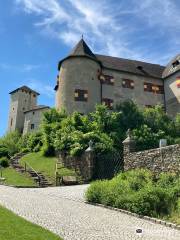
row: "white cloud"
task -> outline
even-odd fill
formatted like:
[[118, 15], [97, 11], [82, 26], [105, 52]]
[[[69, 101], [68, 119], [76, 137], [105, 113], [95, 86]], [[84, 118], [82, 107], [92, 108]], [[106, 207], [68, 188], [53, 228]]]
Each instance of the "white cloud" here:
[[[175, 0], [146, 0], [142, 1], [130, 0], [113, 1], [105, 0], [37, 0], [16, 0], [16, 4], [20, 7], [22, 7], [27, 14], [36, 14], [36, 22], [33, 24], [47, 34], [61, 40], [72, 47], [80, 38], [82, 34], [94, 50], [105, 54], [124, 57], [127, 58], [135, 58], [157, 62], [157, 53], [149, 53], [147, 44], [150, 43], [150, 38], [154, 39], [155, 38], [166, 34], [167, 41], [177, 42], [176, 45], [170, 48], [168, 53], [159, 52], [159, 57], [163, 58], [162, 54], [168, 56], [175, 52], [177, 46], [179, 46], [177, 39], [180, 37], [179, 26], [180, 22], [179, 13], [179, 9]], [[135, 42], [141, 41], [141, 46], [135, 43]], [[151, 36], [151, 31], [155, 33], [156, 36]], [[144, 42], [142, 42], [142, 34], [144, 38]]]

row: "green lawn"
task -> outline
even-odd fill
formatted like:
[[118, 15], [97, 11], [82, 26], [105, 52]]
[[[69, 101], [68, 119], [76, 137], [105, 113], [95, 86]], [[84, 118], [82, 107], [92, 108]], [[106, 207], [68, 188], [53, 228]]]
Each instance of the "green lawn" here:
[[9, 185], [18, 186], [36, 186], [36, 183], [27, 175], [29, 174], [26, 174], [22, 173], [24, 174], [19, 173], [14, 169], [10, 167], [8, 168], [6, 168], [2, 170], [2, 175], [5, 179], [6, 177], [5, 184]]
[[42, 156], [41, 152], [37, 152], [39, 153], [30, 153], [26, 155], [20, 160], [20, 163], [23, 167], [25, 162], [26, 162], [32, 166], [35, 170], [41, 172], [50, 182], [54, 183], [55, 181], [55, 166], [57, 159], [56, 157], [46, 157]]
[[0, 239], [3, 240], [62, 240], [58, 236], [43, 228], [37, 225], [31, 223], [16, 215], [10, 211], [0, 206]]

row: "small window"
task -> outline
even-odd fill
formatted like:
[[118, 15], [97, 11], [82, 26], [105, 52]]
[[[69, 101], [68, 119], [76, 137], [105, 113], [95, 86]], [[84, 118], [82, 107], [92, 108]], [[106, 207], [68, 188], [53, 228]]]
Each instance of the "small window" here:
[[25, 108], [23, 106], [23, 111], [25, 111]]
[[113, 100], [108, 98], [103, 98], [102, 100], [102, 104], [103, 104], [109, 108], [111, 111], [113, 108]]
[[35, 112], [33, 112], [33, 115], [35, 115]]
[[33, 124], [31, 124], [31, 129], [34, 129], [35, 125]]
[[122, 83], [122, 87], [125, 88], [135, 89], [134, 88], [134, 81], [129, 79], [123, 79]]
[[35, 93], [33, 96], [34, 97], [36, 97]]
[[74, 97], [75, 101], [83, 101], [87, 102], [88, 98], [88, 91], [86, 90], [76, 89], [74, 93]]
[[14, 108], [13, 106], [13, 110], [14, 112]]
[[102, 84], [113, 85], [114, 85], [114, 77], [109, 75], [100, 74], [99, 76], [99, 80], [100, 80]]
[[11, 122], [10, 124], [12, 127], [13, 122], [13, 118], [11, 118]]
[[158, 94], [164, 94], [164, 89], [163, 85], [157, 85], [150, 83], [145, 82], [144, 85], [144, 91], [148, 92], [152, 92]]
[[27, 102], [26, 98], [25, 101], [26, 102]]
[[173, 67], [173, 68], [179, 65], [180, 64], [179, 60], [176, 60], [176, 61], [172, 63]]

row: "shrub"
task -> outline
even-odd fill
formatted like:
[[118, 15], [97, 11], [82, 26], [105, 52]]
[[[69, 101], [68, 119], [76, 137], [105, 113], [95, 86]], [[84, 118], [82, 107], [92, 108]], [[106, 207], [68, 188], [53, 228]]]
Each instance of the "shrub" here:
[[3, 157], [8, 157], [8, 151], [7, 147], [3, 146], [0, 146], [0, 158]]
[[7, 156], [10, 157], [19, 152], [21, 147], [20, 144], [21, 136], [19, 132], [17, 131], [13, 131], [15, 132], [10, 132], [8, 133], [0, 139], [0, 148], [1, 150], [2, 148], [5, 155], [3, 156]]
[[124, 209], [143, 215], [148, 215], [153, 217], [164, 216], [170, 214], [175, 208], [179, 208], [178, 201], [180, 187], [178, 183], [180, 180], [180, 178], [173, 174], [167, 173], [169, 174], [164, 173], [160, 175], [156, 180], [153, 175], [150, 171], [141, 169], [139, 170], [132, 170], [118, 175], [111, 180], [97, 181], [91, 184], [86, 193], [86, 197], [88, 201], [93, 202], [100, 203], [111, 206]]
[[9, 164], [8, 158], [4, 157], [0, 158], [0, 166], [6, 168], [10, 165]]

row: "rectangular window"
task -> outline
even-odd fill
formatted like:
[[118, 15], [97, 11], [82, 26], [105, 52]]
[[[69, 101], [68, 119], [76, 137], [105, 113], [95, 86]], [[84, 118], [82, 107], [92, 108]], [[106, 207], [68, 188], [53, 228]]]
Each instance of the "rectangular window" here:
[[13, 118], [11, 118], [11, 122], [10, 124], [12, 127], [13, 122]]
[[99, 74], [99, 79], [100, 79], [102, 84], [113, 85], [114, 85], [114, 77], [113, 76], [101, 74], [100, 76]]
[[31, 124], [31, 129], [34, 129], [35, 125], [33, 124]]
[[122, 83], [122, 87], [125, 88], [135, 89], [134, 88], [134, 81], [129, 79], [123, 79]]
[[151, 92], [158, 94], [164, 94], [164, 89], [163, 85], [157, 85], [150, 83], [145, 82], [144, 85], [144, 91]]
[[104, 105], [106, 106], [110, 109], [112, 110], [113, 108], [113, 100], [108, 98], [103, 98], [102, 100], [102, 104], [106, 104]]
[[76, 89], [74, 93], [74, 97], [75, 101], [83, 101], [87, 102], [88, 98], [88, 91], [87, 90], [77, 89]]

